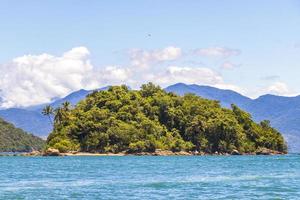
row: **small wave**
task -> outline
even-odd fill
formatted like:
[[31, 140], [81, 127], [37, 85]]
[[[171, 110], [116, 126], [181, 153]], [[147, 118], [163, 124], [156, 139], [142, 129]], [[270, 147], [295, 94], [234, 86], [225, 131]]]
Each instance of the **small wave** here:
[[174, 185], [183, 184], [202, 184], [216, 182], [236, 182], [251, 181], [255, 181], [271, 179], [283, 179], [287, 178], [287, 179], [292, 177], [296, 179], [296, 178], [300, 178], [300, 176], [299, 175], [291, 174], [285, 174], [283, 175], [271, 175], [267, 176], [259, 175], [253, 175], [233, 176], [198, 176], [190, 177], [180, 180], [165, 181], [151, 182], [145, 183], [142, 185], [146, 187], [161, 188], [170, 188], [174, 186]]
[[173, 184], [179, 184], [176, 182], [152, 182], [154, 183], [150, 183], [144, 184], [144, 187], [149, 187], [157, 189], [165, 189], [169, 188], [173, 186]]
[[86, 180], [82, 179], [84, 180], [65, 181], [57, 181], [49, 180], [37, 181], [39, 180], [33, 181], [18, 181], [13, 183], [7, 184], [1, 184], [0, 186], [2, 191], [14, 191], [27, 190], [41, 188], [45, 188], [49, 189], [56, 188], [77, 187], [80, 187], [89, 186], [95, 183], [94, 182], [93, 180]]

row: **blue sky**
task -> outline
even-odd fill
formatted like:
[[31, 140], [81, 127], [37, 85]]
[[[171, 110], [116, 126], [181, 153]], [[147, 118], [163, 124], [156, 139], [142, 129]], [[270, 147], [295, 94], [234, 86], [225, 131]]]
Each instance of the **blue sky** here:
[[[182, 1], [170, 0], [158, 1], [152, 0], [108, 1], [50, 0], [41, 1], [35, 0], [20, 1], [14, 0], [1, 1], [0, 12], [0, 67], [3, 80], [5, 74], [7, 79], [19, 79], [16, 71], [28, 69], [25, 74], [41, 74], [49, 71], [37, 71], [49, 65], [60, 67], [54, 58], [42, 60], [43, 66], [37, 61], [43, 53], [56, 58], [62, 58], [64, 53], [69, 52], [74, 48], [79, 47], [84, 48], [81, 57], [76, 56], [78, 68], [85, 67], [84, 71], [74, 70], [85, 78], [75, 74], [71, 79], [79, 78], [81, 82], [73, 82], [65, 83], [53, 72], [49, 85], [54, 84], [52, 90], [59, 88], [59, 92], [53, 91], [50, 96], [37, 94], [36, 101], [25, 103], [11, 97], [9, 91], [12, 83], [7, 81], [0, 81], [0, 96], [7, 105], [19, 106], [45, 102], [56, 96], [61, 96], [80, 87], [100, 87], [107, 84], [118, 84], [115, 75], [123, 77], [121, 83], [137, 85], [145, 81], [161, 80], [156, 83], [163, 86], [177, 82], [186, 81], [190, 75], [199, 74], [199, 80], [192, 76], [188, 82], [226, 88], [234, 89], [248, 96], [255, 97], [265, 93], [272, 93], [280, 95], [295, 95], [300, 93], [300, 65], [300, 1], [284, 0], [254, 0], [244, 1], [232, 0]], [[38, 81], [32, 81], [33, 76], [27, 75], [18, 85], [20, 93], [29, 90], [33, 93], [46, 93], [31, 89], [37, 87]], [[144, 59], [143, 62], [147, 62], [148, 67], [138, 66], [132, 67], [133, 59]], [[91, 76], [90, 71], [97, 73], [98, 79], [93, 79], [93, 83], [87, 83], [86, 76]], [[176, 55], [165, 59], [164, 54], [168, 50], [178, 50]], [[17, 64], [13, 61], [25, 55], [23, 62]], [[169, 74], [174, 75], [172, 81], [165, 77]], [[29, 59], [28, 55], [37, 56]], [[106, 78], [99, 78], [103, 73]], [[207, 81], [204, 76], [211, 76]], [[176, 75], [172, 74], [175, 68]], [[45, 73], [40, 76], [45, 78]], [[27, 87], [23, 86], [26, 81]]]

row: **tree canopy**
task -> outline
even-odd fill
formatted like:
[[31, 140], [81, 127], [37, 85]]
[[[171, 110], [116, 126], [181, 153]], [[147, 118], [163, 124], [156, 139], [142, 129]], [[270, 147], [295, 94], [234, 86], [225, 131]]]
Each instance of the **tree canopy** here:
[[286, 152], [286, 145], [282, 136], [278, 131], [271, 127], [269, 121], [264, 121], [258, 124], [253, 121], [250, 115], [233, 104], [232, 109], [222, 108], [218, 101], [209, 100], [190, 94], [179, 96], [172, 93], [168, 93], [152, 83], [141, 85], [141, 90], [130, 90], [124, 85], [111, 87], [106, 91], [96, 91], [87, 96], [87, 98], [78, 103], [74, 108], [70, 108], [68, 103], [56, 110], [54, 120], [54, 128], [47, 140], [47, 146], [58, 149], [62, 152], [76, 150], [88, 152], [109, 152], [116, 153], [125, 151], [130, 153], [139, 152], [152, 152], [158, 149], [176, 151], [199, 151], [209, 153], [220, 152], [229, 153], [235, 150], [246, 153], [254, 152], [259, 148], [266, 148], [282, 152]]

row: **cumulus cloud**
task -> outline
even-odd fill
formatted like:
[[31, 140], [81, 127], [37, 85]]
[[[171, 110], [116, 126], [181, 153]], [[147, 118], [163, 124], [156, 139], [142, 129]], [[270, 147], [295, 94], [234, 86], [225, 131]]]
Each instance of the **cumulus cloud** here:
[[282, 82], [275, 82], [275, 83], [267, 87], [266, 92], [271, 94], [280, 95], [289, 96], [293, 96], [294, 94], [289, 87], [288, 87], [286, 83]]
[[227, 58], [232, 56], [236, 56], [240, 54], [241, 52], [240, 50], [236, 49], [232, 49], [224, 47], [210, 47], [206, 48], [201, 48], [193, 50], [194, 54], [207, 57]]
[[28, 106], [50, 102], [55, 97], [61, 97], [66, 95], [72, 91], [78, 90], [83, 88], [88, 89], [96, 88], [109, 81], [113, 83], [121, 82], [126, 80], [129, 73], [126, 69], [120, 69], [116, 67], [108, 67], [101, 70], [97, 70], [92, 66], [88, 57], [90, 53], [86, 47], [78, 47], [70, 50], [59, 57], [47, 54], [35, 55], [27, 55], [13, 59], [11, 62], [0, 65], [0, 94], [1, 98], [0, 107], [4, 108], [11, 107], [17, 107]]
[[213, 84], [218, 83], [222, 81], [222, 77], [210, 69], [208, 68], [195, 68], [187, 67], [169, 66], [165, 72], [159, 75], [159, 79], [158, 81], [162, 84], [166, 84], [179, 82], [190, 83]]
[[256, 90], [251, 92], [250, 94], [252, 98], [256, 98], [262, 95], [269, 94], [283, 96], [290, 96], [288, 97], [299, 95], [294, 91], [285, 83], [280, 81], [276, 81], [269, 85], [262, 87], [256, 88]]
[[107, 66], [103, 69], [97, 70], [97, 73], [96, 73], [98, 77], [97, 78], [98, 86], [99, 88], [99, 84], [104, 85], [110, 85], [125, 84], [129, 82], [132, 75], [132, 73], [131, 69], [127, 68], [124, 68], [116, 66]]
[[220, 74], [210, 68], [202, 67], [172, 66], [160, 68], [158, 71], [154, 70], [149, 70], [147, 67], [151, 64], [155, 64], [178, 59], [182, 54], [181, 48], [169, 47], [162, 49], [146, 51], [142, 50], [134, 50], [131, 54], [131, 65], [124, 67], [112, 65], [110, 66], [94, 67], [89, 60], [90, 52], [86, 47], [76, 47], [64, 53], [60, 56], [56, 56], [48, 54], [34, 55], [26, 55], [16, 58], [9, 62], [4, 64], [0, 64], [0, 108], [19, 107], [23, 107], [46, 103], [48, 103], [55, 98], [63, 97], [74, 91], [81, 89], [94, 89], [109, 85], [113, 85], [126, 84], [133, 88], [137, 88], [142, 84], [150, 81], [160, 85], [163, 87], [180, 82], [191, 84], [209, 85], [224, 89], [232, 89], [236, 91], [242, 91], [237, 86], [226, 83]]
[[140, 49], [132, 49], [129, 53], [130, 55], [131, 65], [136, 67], [145, 68], [149, 67], [150, 64], [155, 64], [167, 61], [170, 61], [178, 59], [182, 54], [182, 52], [180, 48], [171, 46], [163, 49], [160, 49], [148, 51]]
[[240, 91], [242, 90], [238, 87], [234, 85], [228, 84], [225, 83], [221, 75], [209, 68], [201, 67], [188, 67], [170, 66], [164, 72], [157, 74], [148, 75], [147, 79], [153, 82], [163, 86], [166, 86], [180, 82], [189, 84], [193, 84], [206, 85], [217, 87], [223, 89], [231, 89], [236, 91]]

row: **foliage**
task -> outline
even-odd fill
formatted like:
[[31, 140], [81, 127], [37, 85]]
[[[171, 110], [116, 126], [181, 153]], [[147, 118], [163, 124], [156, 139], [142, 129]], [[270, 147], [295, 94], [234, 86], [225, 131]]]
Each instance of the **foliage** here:
[[6, 122], [0, 118], [0, 152], [26, 152], [34, 150], [40, 150], [44, 147], [45, 143], [45, 141], [35, 136], [26, 133], [20, 129], [15, 128], [12, 124]]
[[72, 109], [65, 105], [55, 111], [54, 124], [54, 129], [48, 138], [47, 143], [48, 147], [56, 147], [64, 151], [77, 150], [91, 152], [113, 152], [115, 153], [124, 151], [131, 152], [151, 152], [157, 149], [177, 151], [186, 151], [195, 150], [210, 153], [217, 152], [229, 152], [236, 150], [243, 152], [253, 152], [259, 148], [267, 148], [283, 152], [286, 152], [286, 145], [284, 140], [280, 133], [271, 127], [267, 121], [264, 121], [259, 124], [253, 122], [250, 115], [232, 104], [232, 109], [221, 108], [219, 102], [205, 99], [191, 94], [183, 96], [178, 96], [172, 93], [168, 93], [151, 83], [142, 85], [141, 90], [130, 90], [125, 86], [115, 86], [111, 87], [106, 91], [96, 91], [87, 96], [87, 98], [80, 102]]

